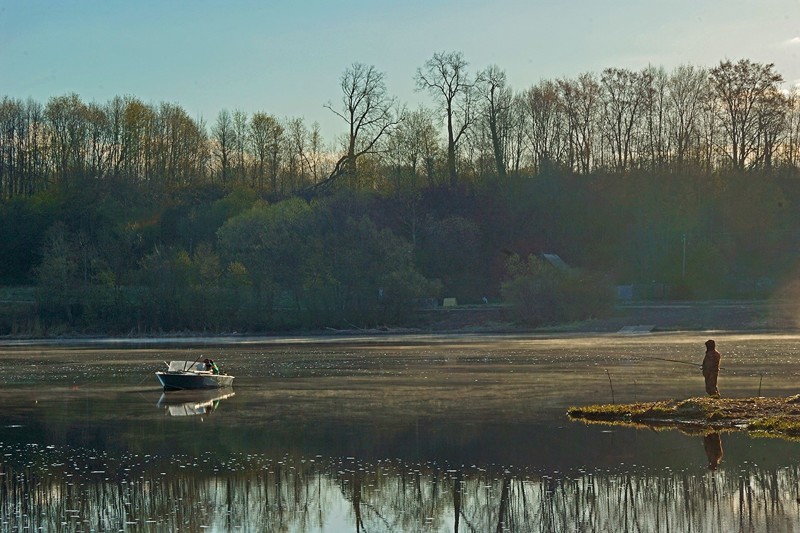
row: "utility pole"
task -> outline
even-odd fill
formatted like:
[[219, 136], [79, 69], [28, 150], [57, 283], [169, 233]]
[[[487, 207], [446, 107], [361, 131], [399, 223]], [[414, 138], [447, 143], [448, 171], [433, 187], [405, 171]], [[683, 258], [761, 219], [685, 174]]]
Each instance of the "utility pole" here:
[[685, 278], [686, 268], [686, 245], [687, 241], [685, 232], [682, 236], [682, 249], [683, 247], [682, 256], [682, 274], [681, 276], [683, 280]]

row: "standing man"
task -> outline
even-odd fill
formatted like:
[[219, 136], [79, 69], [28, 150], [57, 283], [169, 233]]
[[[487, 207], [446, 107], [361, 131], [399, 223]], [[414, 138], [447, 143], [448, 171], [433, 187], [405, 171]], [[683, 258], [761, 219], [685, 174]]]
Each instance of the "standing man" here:
[[705, 381], [705, 387], [706, 391], [710, 396], [719, 397], [720, 395], [717, 386], [717, 380], [720, 368], [721, 354], [715, 349], [715, 340], [709, 340], [705, 342], [706, 350], [702, 365], [702, 371]]

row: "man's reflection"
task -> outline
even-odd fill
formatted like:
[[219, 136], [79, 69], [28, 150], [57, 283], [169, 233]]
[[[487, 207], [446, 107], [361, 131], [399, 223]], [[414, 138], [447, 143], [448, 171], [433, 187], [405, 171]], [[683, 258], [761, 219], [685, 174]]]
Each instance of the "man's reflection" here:
[[704, 447], [708, 460], [708, 470], [716, 470], [723, 457], [723, 449], [720, 434], [717, 432], [710, 432], [704, 436]]

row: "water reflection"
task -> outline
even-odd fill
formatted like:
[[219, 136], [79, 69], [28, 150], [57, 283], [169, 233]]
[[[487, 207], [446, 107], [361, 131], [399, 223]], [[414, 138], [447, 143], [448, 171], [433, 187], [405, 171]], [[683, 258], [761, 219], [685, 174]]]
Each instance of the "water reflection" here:
[[[0, 469], [0, 516], [2, 529], [87, 530], [134, 529], [145, 531], [179, 530], [326, 531], [729, 531], [792, 531], [798, 523], [797, 489], [800, 484], [800, 469], [796, 466], [765, 470], [754, 465], [735, 471], [720, 468], [712, 477], [699, 468], [653, 471], [641, 466], [615, 471], [596, 470], [549, 476], [495, 465], [488, 467], [405, 462], [394, 458], [367, 464], [354, 458], [278, 458], [256, 454], [234, 454], [226, 458], [127, 454], [118, 458], [94, 450], [30, 445], [0, 445], [4, 459]], [[703, 441], [719, 443], [718, 434], [711, 434]]]
[[163, 392], [156, 406], [165, 409], [170, 416], [185, 416], [208, 415], [215, 411], [218, 407], [221, 401], [232, 397], [236, 394], [229, 388], [210, 391], [193, 391], [187, 390], [179, 391]]
[[705, 452], [708, 460], [708, 469], [713, 471], [717, 469], [723, 457], [723, 451], [721, 437], [719, 433], [714, 431], [706, 434], [703, 439]]

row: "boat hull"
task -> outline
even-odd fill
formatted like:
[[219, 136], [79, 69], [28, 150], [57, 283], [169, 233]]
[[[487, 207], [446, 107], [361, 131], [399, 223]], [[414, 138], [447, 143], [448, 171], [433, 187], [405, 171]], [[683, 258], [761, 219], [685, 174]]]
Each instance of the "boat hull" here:
[[156, 372], [157, 377], [162, 386], [165, 391], [191, 390], [206, 389], [213, 389], [232, 386], [234, 378], [233, 376], [221, 374], [199, 374], [191, 372]]

